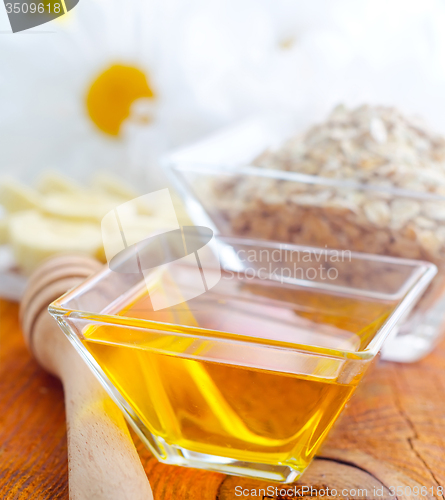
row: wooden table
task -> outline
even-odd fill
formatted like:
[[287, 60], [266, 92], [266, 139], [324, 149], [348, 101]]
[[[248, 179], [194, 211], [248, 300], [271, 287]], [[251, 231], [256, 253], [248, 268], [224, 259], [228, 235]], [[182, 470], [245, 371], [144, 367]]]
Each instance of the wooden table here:
[[[424, 495], [397, 494], [397, 498], [444, 498], [436, 488], [440, 485], [445, 486], [445, 341], [434, 353], [419, 363], [407, 365], [380, 362], [369, 375], [349, 404], [338, 425], [334, 429], [320, 454], [297, 484], [299, 493], [306, 498], [326, 498], [326, 488], [337, 490], [336, 498], [392, 498], [389, 487], [401, 487], [409, 494], [409, 488], [424, 486]], [[30, 356], [24, 345], [18, 323], [18, 305], [0, 300], [0, 499], [68, 499], [66, 431], [62, 388], [58, 381], [44, 372]], [[135, 437], [136, 444], [153, 489], [155, 500], [221, 500], [241, 498], [262, 499], [262, 495], [237, 496], [235, 486], [250, 490], [266, 489], [267, 483], [196, 470], [159, 464]], [[283, 499], [275, 495], [268, 498]]]

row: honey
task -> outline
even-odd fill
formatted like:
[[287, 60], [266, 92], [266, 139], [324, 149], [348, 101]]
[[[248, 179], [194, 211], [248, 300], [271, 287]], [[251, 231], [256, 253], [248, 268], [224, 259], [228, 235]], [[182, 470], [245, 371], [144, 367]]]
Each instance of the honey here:
[[[175, 348], [175, 354], [165, 354], [161, 351], [172, 352], [172, 336], [149, 341], [115, 326], [105, 325], [89, 329], [85, 334], [83, 344], [151, 433], [164, 442], [196, 453], [227, 457], [238, 461], [288, 466], [297, 471], [305, 469], [351, 395], [358, 381], [357, 377], [347, 383], [341, 383], [334, 378], [322, 378], [315, 373], [295, 374], [186, 358], [181, 355], [189, 352], [194, 339], [183, 339], [181, 349]], [[328, 298], [316, 294], [292, 292], [294, 307], [297, 297], [301, 316], [311, 319], [311, 311], [316, 304], [318, 312], [312, 319], [321, 327], [323, 322], [343, 332], [339, 327], [350, 326], [354, 320], [372, 324], [371, 319], [375, 319], [374, 330], [386, 318], [388, 307], [381, 304], [367, 303], [341, 298], [332, 299], [335, 303], [328, 304], [331, 313], [320, 314], [317, 303]], [[207, 307], [198, 307], [193, 311], [194, 301], [158, 312], [151, 311], [148, 295], [121, 309], [120, 315], [134, 318], [134, 327], [138, 319], [155, 319], [159, 322], [211, 328], [229, 326], [234, 316], [233, 308], [229, 319], [226, 301], [219, 302], [219, 314], [209, 312]], [[249, 304], [247, 325], [255, 324], [255, 316]], [[264, 290], [248, 285], [245, 289], [264, 296]], [[266, 317], [260, 320], [270, 328], [277, 318], [272, 317], [268, 326]], [[361, 334], [363, 338], [369, 335], [369, 328], [363, 328]], [[278, 293], [273, 287], [266, 295], [272, 296]], [[286, 297], [286, 290], [280, 290], [280, 298]], [[329, 366], [330, 358], [320, 363]], [[354, 319], [344, 314], [354, 312]], [[343, 316], [338, 314], [343, 305]]]

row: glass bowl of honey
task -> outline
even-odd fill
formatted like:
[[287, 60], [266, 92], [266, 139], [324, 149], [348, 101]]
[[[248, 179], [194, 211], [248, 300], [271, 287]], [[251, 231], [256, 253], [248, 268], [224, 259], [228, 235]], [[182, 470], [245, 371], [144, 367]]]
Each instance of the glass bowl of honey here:
[[[128, 262], [134, 257], [129, 252], [50, 305], [49, 310], [71, 342], [124, 413], [130, 424], [160, 462], [286, 483], [297, 480], [309, 464], [387, 338], [409, 313], [436, 273], [436, 267], [428, 262], [262, 241], [220, 237], [206, 233], [204, 244], [191, 247], [185, 237], [189, 252], [173, 248], [164, 265], [143, 265], [142, 272], [132, 272]], [[154, 248], [152, 239], [147, 239], [140, 262], [149, 262], [147, 257], [155, 253], [159, 264], [159, 244]]]

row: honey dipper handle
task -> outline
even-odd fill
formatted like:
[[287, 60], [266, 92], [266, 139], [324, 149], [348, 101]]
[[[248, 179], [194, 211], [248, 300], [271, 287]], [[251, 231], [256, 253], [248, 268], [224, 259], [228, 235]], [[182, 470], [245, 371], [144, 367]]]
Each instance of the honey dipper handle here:
[[70, 499], [75, 500], [148, 500], [153, 498], [147, 478], [135, 449], [122, 414], [81, 359], [77, 352], [70, 345], [69, 356], [65, 357], [61, 374], [64, 387], [68, 434], [69, 466], [69, 483]]
[[47, 311], [49, 303], [79, 283], [92, 273], [100, 268], [100, 264], [89, 258], [78, 256], [65, 255], [49, 260], [38, 269], [30, 279], [29, 284], [21, 303], [20, 316], [24, 337], [35, 357], [44, 368], [61, 379], [64, 387], [68, 434], [69, 488], [71, 500], [152, 500], [153, 496], [147, 477], [138, 456], [122, 414], [83, 361]]

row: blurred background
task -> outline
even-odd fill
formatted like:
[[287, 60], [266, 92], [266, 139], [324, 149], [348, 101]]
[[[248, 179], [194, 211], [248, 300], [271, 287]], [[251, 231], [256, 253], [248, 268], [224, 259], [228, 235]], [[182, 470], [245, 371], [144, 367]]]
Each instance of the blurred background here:
[[341, 102], [352, 105], [371, 103], [394, 105], [407, 114], [421, 114], [437, 131], [445, 131], [445, 30], [445, 2], [441, 0], [237, 0], [82, 0], [71, 12], [57, 20], [22, 33], [10, 34], [6, 11], [0, 11], [0, 172], [29, 182], [45, 169], [54, 169], [84, 180], [95, 170], [114, 172], [139, 185], [159, 175], [158, 156], [226, 125], [256, 114], [275, 112], [292, 113], [301, 125], [323, 119], [333, 106]]
[[[445, 134], [445, 0], [187, 0], [82, 0], [66, 15], [27, 31], [12, 34], [5, 8], [0, 8], [0, 246], [0, 268], [17, 267], [28, 274], [47, 256], [64, 251], [84, 252], [104, 260], [100, 224], [103, 216], [117, 205], [168, 184], [159, 159], [168, 152], [194, 142], [225, 127], [255, 116], [289, 116], [297, 131], [323, 119], [340, 103], [353, 107], [364, 104], [394, 106], [407, 116], [419, 115], [436, 131]], [[141, 239], [158, 227], [156, 207], [143, 207], [134, 217], [134, 231]], [[424, 161], [414, 152], [418, 166]], [[425, 148], [420, 137], [420, 151]]]

